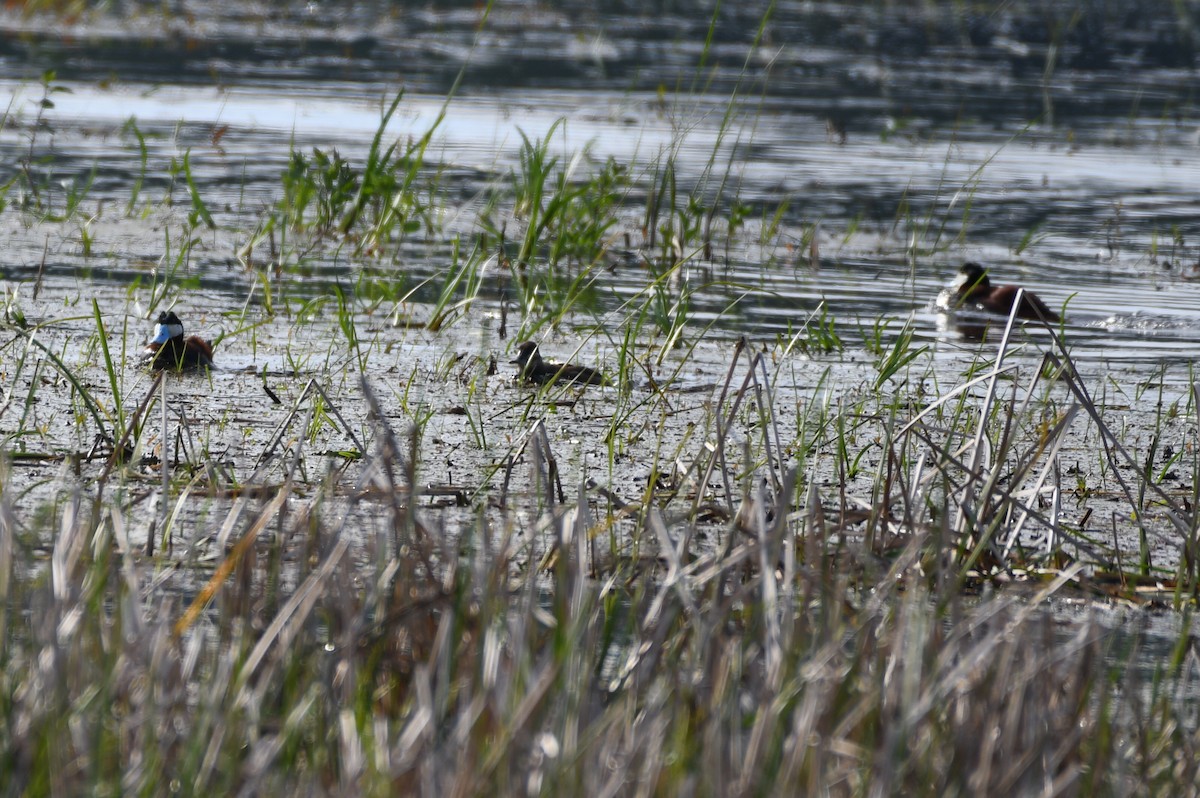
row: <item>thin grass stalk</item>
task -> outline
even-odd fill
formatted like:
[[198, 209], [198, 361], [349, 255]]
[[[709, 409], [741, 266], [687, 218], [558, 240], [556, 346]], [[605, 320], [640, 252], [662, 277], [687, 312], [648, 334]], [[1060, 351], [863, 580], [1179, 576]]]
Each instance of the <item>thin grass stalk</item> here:
[[[106, 436], [107, 430], [103, 412], [87, 389], [72, 370], [68, 368], [59, 356], [37, 338], [37, 334], [44, 325], [34, 326], [26, 329], [0, 321], [0, 329], [6, 329], [26, 339], [28, 345], [42, 350], [45, 357], [62, 376], [69, 382], [96, 424], [98, 433]], [[82, 320], [86, 317], [57, 320], [63, 322]]]
[[[1040, 492], [1046, 481], [1056, 468], [1058, 455], [1066, 441], [1066, 432], [1071, 426], [1080, 408], [1078, 404], [1073, 403], [1046, 435], [1049, 445], [1049, 450], [1045, 452], [1045, 463], [1033, 483], [1027, 490], [1031, 500], [1018, 507], [1018, 515], [1009, 532], [1001, 553], [1002, 559], [1007, 559], [1021, 532], [1025, 523], [1031, 516], [1030, 506]], [[1023, 469], [1010, 480], [1010, 489], [1024, 477]], [[1039, 454], [1047, 442], [1043, 440], [1038, 444]], [[1056, 526], [1051, 526], [1047, 528], [1052, 535], [1056, 530]]]
[[122, 392], [118, 384], [115, 367], [109, 350], [107, 334], [97, 300], [93, 298], [93, 315], [95, 319], [103, 356], [113, 398], [115, 410], [115, 416], [113, 420], [114, 429], [124, 426], [124, 415], [122, 407]]
[[[982, 490], [976, 486], [984, 465], [984, 458], [987, 423], [998, 386], [998, 377], [1015, 323], [1017, 307], [1014, 303], [998, 346], [996, 358], [989, 375], [982, 405], [978, 412], [978, 422], [971, 448], [972, 458], [966, 469], [967, 478], [960, 496], [958, 513], [954, 529], [956, 535], [960, 540], [968, 531], [981, 532], [979, 526], [984, 519], [972, 517], [972, 509], [977, 506], [973, 496]], [[979, 556], [987, 540], [981, 537], [973, 542], [973, 551], [968, 555], [963, 571], [969, 568]], [[987, 467], [990, 473], [990, 462]]]
[[[1105, 459], [1111, 464], [1113, 474], [1131, 506], [1136, 506], [1135, 493], [1122, 476], [1118, 461], [1123, 461], [1134, 469], [1139, 468], [1139, 464], [1125, 449], [1116, 435], [1101, 418], [1085, 387], [1077, 377], [1077, 372], [1068, 354], [1063, 350], [1063, 361], [1051, 353], [1051, 361], [1055, 368], [1064, 370], [1062, 379], [1081, 406], [1097, 426], [1104, 448]], [[1186, 520], [1189, 516], [1173, 497], [1156, 484], [1152, 483], [1146, 487], [1164, 507], [1166, 516], [1181, 532], [1190, 528]], [[1144, 524], [1138, 520], [1139, 529], [1144, 531]], [[1137, 519], [1143, 514], [1137, 513]]]
[[[160, 437], [160, 457], [161, 491], [159, 525], [159, 531], [164, 537], [164, 542], [169, 541], [168, 517], [169, 513], [170, 479], [172, 467], [171, 458], [168, 395], [168, 369], [163, 369], [159, 380], [161, 420]], [[146, 557], [152, 557], [154, 553], [154, 534], [153, 529], [147, 537], [146, 548]]]
[[[313, 394], [320, 396], [324, 401], [324, 406], [340, 423], [342, 429], [356, 446], [358, 452], [363, 453], [364, 448], [358, 437], [338, 409], [338, 405], [331, 400], [328, 394], [316, 378], [311, 377], [289, 411], [276, 427], [256, 462], [256, 470], [268, 461], [282, 442], [284, 434], [298, 416], [301, 404]], [[310, 429], [312, 415], [310, 411], [308, 422], [301, 429]]]
[[[333, 546], [319, 567], [314, 571], [288, 600], [273, 620], [251, 652], [239, 673], [235, 683], [238, 704], [242, 705], [261, 700], [261, 694], [271, 680], [263, 678], [256, 688], [251, 686], [251, 681], [264, 661], [268, 652], [278, 642], [278, 651], [285, 651], [316, 604], [322, 597], [322, 591], [349, 548], [350, 543], [346, 536], [337, 534]], [[283, 502], [277, 506], [274, 502], [267, 508], [274, 513]], [[264, 525], [272, 519], [269, 515], [263, 514]], [[286, 494], [281, 491], [281, 495], [286, 499]]]
[[[724, 452], [727, 426], [723, 421], [720, 409], [724, 407], [726, 398], [732, 384], [733, 376], [741, 355], [747, 345], [747, 340], [743, 337], [737, 341], [727, 374], [716, 406], [718, 409], [714, 417], [716, 428], [715, 453], [707, 460], [703, 474], [697, 484], [705, 486], [718, 462], [722, 464], [722, 476], [725, 482], [726, 503], [731, 502], [734, 494], [729, 478], [729, 471], [724, 462]], [[735, 416], [751, 375], [748, 373], [735, 397], [733, 405], [728, 412], [728, 418], [732, 420]], [[698, 511], [703, 495], [703, 490], [699, 490], [692, 509], [693, 516]], [[732, 507], [729, 507], [730, 515], [733, 516]]]
[[[13, 591], [15, 537], [17, 530], [17, 522], [13, 509], [11, 491], [0, 491], [0, 641], [7, 641], [7, 635], [10, 609], [13, 605], [9, 602]], [[11, 476], [9, 459], [6, 452], [0, 449], [0, 485], [8, 485]]]

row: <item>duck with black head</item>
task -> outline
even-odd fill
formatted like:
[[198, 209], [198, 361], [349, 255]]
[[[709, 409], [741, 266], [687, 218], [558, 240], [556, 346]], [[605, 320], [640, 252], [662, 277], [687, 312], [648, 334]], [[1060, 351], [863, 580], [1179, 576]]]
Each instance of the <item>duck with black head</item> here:
[[597, 370], [589, 367], [570, 364], [559, 364], [546, 361], [541, 357], [537, 343], [530, 341], [525, 341], [517, 346], [517, 357], [510, 362], [519, 365], [519, 377], [526, 382], [541, 385], [554, 382], [571, 383], [582, 385], [605, 385], [607, 381], [603, 374]]
[[211, 344], [198, 336], [185, 336], [183, 324], [177, 315], [172, 311], [163, 311], [159, 316], [155, 327], [154, 336], [144, 349], [143, 364], [148, 368], [154, 370], [172, 369], [179, 370], [213, 366], [213, 350]]
[[960, 269], [957, 277], [939, 299], [939, 304], [949, 311], [963, 307], [972, 307], [992, 313], [1008, 316], [1016, 307], [1016, 318], [1029, 320], [1041, 320], [1048, 323], [1060, 323], [1061, 317], [1047, 306], [1037, 295], [1016, 285], [993, 285], [985, 268], [976, 262], [966, 262]]

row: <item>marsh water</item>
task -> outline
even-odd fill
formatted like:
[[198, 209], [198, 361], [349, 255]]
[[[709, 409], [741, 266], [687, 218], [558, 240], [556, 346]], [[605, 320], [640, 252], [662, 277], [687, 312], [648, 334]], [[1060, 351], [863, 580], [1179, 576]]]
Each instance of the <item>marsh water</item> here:
[[[1160, 431], [1180, 451], [1195, 435], [1191, 363], [1200, 340], [1200, 133], [1191, 29], [1178, 3], [1021, 4], [748, 2], [701, 8], [664, 0], [653, 3], [295, 3], [119, 3], [67, 16], [0, 11], [0, 91], [9, 99], [0, 138], [5, 322], [47, 323], [37, 334], [99, 396], [124, 393], [127, 411], [151, 382], [133, 363], [155, 311], [172, 304], [196, 333], [219, 338], [214, 374], [182, 376], [170, 396], [192, 450], [176, 457], [204, 461], [207, 495], [196, 477], [180, 495], [138, 505], [162, 484], [152, 465], [130, 476], [130, 506], [148, 518], [128, 535], [140, 546], [172, 511], [176, 536], [195, 551], [223, 553], [233, 521], [214, 539], [213, 523], [277, 441], [310, 376], [319, 375], [350, 424], [330, 423], [312, 448], [339, 478], [354, 469], [352, 434], [368, 426], [354, 357], [341, 340], [335, 292], [359, 298], [349, 311], [372, 347], [368, 372], [393, 420], [425, 419], [423, 478], [459, 492], [430, 498], [445, 529], [472, 529], [496, 493], [503, 456], [523, 450], [529, 391], [498, 379], [474, 393], [480, 366], [462, 353], [505, 361], [515, 341], [500, 332], [513, 297], [489, 274], [465, 322], [440, 331], [424, 327], [461, 250], [497, 237], [480, 222], [521, 171], [523, 144], [544, 139], [561, 166], [580, 176], [611, 160], [628, 170], [627, 206], [575, 311], [539, 335], [551, 355], [583, 358], [612, 370], [631, 298], [645, 292], [656, 251], [643, 213], [669, 162], [681, 197], [693, 194], [719, 227], [710, 253], [692, 239], [674, 290], [687, 293], [688, 367], [668, 419], [650, 418], [616, 458], [602, 444], [614, 414], [604, 393], [575, 400], [544, 418], [570, 486], [597, 474], [615, 495], [638, 496], [663, 451], [682, 459], [708, 442], [691, 437], [710, 418], [715, 394], [737, 337], [782, 349], [812, 319], [831, 319], [841, 344], [779, 364], [779, 416], [807, 421], [818, 386], [837, 404], [840, 387], [872, 384], [879, 346], [908, 324], [948, 387], [992, 351], [935, 306], [935, 299], [965, 259], [986, 263], [1000, 282], [1020, 283], [1066, 314], [1066, 343], [1088, 383], [1118, 412], [1130, 409], [1126, 441], [1154, 453]], [[356, 254], [352, 243], [253, 239], [261, 221], [277, 208], [293, 153], [333, 152], [361, 166], [391, 101], [404, 93], [381, 139], [410, 143], [432, 131], [423, 169], [434, 177], [427, 223], [383, 252]], [[50, 368], [26, 366], [15, 332], [6, 339], [0, 430], [12, 446], [47, 455], [88, 448], [67, 382]], [[1069, 627], [1094, 612], [1122, 649], [1125, 630], [1145, 631], [1137, 664], [1149, 684], [1180, 635], [1180, 616], [1088, 604], [1053, 608]], [[1128, 553], [1144, 545], [1159, 568], [1179, 562], [1180, 536], [1158, 516], [1145, 542], [1118, 495], [1107, 519], [1080, 504], [1067, 510], [1078, 527]], [[26, 510], [72, 481], [67, 466], [47, 458], [14, 465]], [[208, 561], [155, 580], [153, 590], [189, 602], [210, 570]], [[1101, 464], [1095, 436], [1084, 432], [1060, 453], [1088, 484]], [[1047, 336], [1032, 330], [1008, 357], [1036, 372]], [[1185, 497], [1195, 493], [1185, 460], [1163, 484]], [[98, 317], [121, 367], [107, 375], [97, 342]], [[185, 225], [194, 195], [202, 198], [213, 224]], [[842, 491], [872, 496], [871, 473]], [[1185, 409], [1165, 422], [1155, 413], [1176, 399]]]
[[[447, 345], [404, 329], [399, 320], [426, 316], [454, 264], [455, 248], [483, 241], [489, 198], [521, 172], [522, 144], [545, 139], [561, 167], [580, 175], [611, 159], [628, 171], [627, 213], [605, 242], [606, 265], [569, 321], [580, 330], [603, 329], [645, 285], [652, 243], [643, 210], [669, 162], [680, 196], [691, 195], [725, 227], [708, 252], [693, 241], [676, 290], [688, 292], [687, 316], [704, 385], [720, 380], [731, 338], [785, 342], [820, 312], [833, 321], [842, 347], [811, 355], [862, 381], [872, 344], [907, 325], [954, 379], [984, 348], [937, 309], [933, 300], [965, 259], [985, 262], [999, 282], [1020, 283], [1066, 314], [1066, 338], [1079, 367], [1103, 391], [1110, 375], [1120, 394], [1157, 379], [1165, 398], [1187, 398], [1200, 331], [1199, 130], [1193, 89], [1195, 55], [1178, 7], [1168, 3], [1006, 5], [976, 13], [959, 4], [745, 3], [712, 11], [672, 4], [524, 4], [295, 3], [266, 6], [186, 3], [121, 4], [69, 16], [0, 15], [7, 117], [0, 133], [0, 181], [7, 182], [3, 270], [8, 300], [38, 321], [65, 315], [75, 319], [46, 332], [60, 349], [82, 344], [96, 324], [79, 300], [94, 298], [130, 353], [144, 341], [145, 314], [164, 284], [199, 332], [222, 335], [218, 361], [224, 370], [299, 374], [314, 363], [294, 351], [311, 343], [315, 361], [328, 346], [280, 323], [238, 328], [228, 317], [280, 294], [301, 315], [307, 301], [366, 284], [388, 301], [361, 311], [363, 325], [398, 342], [390, 375], [414, 360], [440, 361]], [[424, 167], [437, 178], [427, 224], [384, 254], [354, 255], [352, 246], [294, 247], [274, 262], [275, 238], [247, 247], [261, 219], [278, 203], [292, 153], [337, 152], [355, 165], [364, 162], [389, 103], [403, 93], [381, 139], [411, 143], [432, 130]], [[485, 280], [477, 308], [490, 326], [477, 347], [510, 347], [495, 335], [497, 309], [510, 298]], [[240, 384], [218, 384], [209, 399], [249, 425]], [[183, 232], [192, 194], [201, 197], [214, 222]], [[455, 418], [439, 430], [453, 449], [469, 437]], [[1011, 356], [1036, 365], [1042, 350], [1030, 345]], [[584, 356], [612, 357], [612, 337]], [[799, 392], [816, 379], [793, 365]], [[170, 266], [190, 236], [189, 255], [178, 270]], [[340, 334], [329, 313], [323, 334]]]
[[[522, 138], [550, 137], [564, 163], [579, 152], [636, 166], [671, 155], [680, 183], [720, 206], [745, 205], [748, 220], [731, 244], [694, 261], [694, 318], [718, 335], [770, 336], [795, 328], [823, 302], [849, 349], [879, 320], [912, 321], [919, 336], [952, 351], [962, 343], [931, 302], [965, 258], [987, 263], [1001, 282], [1020, 282], [1066, 313], [1075, 354], [1098, 369], [1188, 364], [1200, 334], [1198, 141], [1192, 53], [1173, 4], [1092, 5], [1079, 17], [1072, 2], [972, 13], [956, 5], [848, 4], [747, 3], [712, 14], [673, 5], [499, 3], [485, 19], [476, 4], [300, 3], [249, 11], [236, 4], [124, 4], [66, 19], [6, 14], [3, 93], [10, 98], [0, 145], [5, 180], [31, 158], [63, 196], [91, 180], [81, 205], [93, 240], [86, 254], [76, 225], [11, 231], [4, 267], [7, 279], [76, 280], [119, 291], [163, 255], [162, 232], [120, 219], [142, 167], [135, 126], [145, 140], [147, 165], [140, 201], [188, 200], [181, 182], [163, 185], [171, 163], [188, 154], [197, 189], [229, 236], [213, 234], [189, 265], [201, 287], [237, 305], [256, 277], [233, 257], [246, 229], [277, 196], [291, 150], [335, 149], [348, 158], [362, 158], [392, 97], [405, 95], [385, 135], [403, 140], [435, 129], [428, 158], [442, 164], [442, 186], [462, 203], [445, 211], [441, 238], [420, 237], [389, 263], [315, 257], [305, 266], [314, 293], [365, 268], [414, 286], [447, 270], [452, 235], [470, 236], [485, 189], [517, 169]], [[635, 262], [599, 285], [597, 316], [646, 284]], [[632, 219], [612, 249], [638, 248], [646, 232]], [[41, 75], [55, 69], [51, 108], [41, 108]]]

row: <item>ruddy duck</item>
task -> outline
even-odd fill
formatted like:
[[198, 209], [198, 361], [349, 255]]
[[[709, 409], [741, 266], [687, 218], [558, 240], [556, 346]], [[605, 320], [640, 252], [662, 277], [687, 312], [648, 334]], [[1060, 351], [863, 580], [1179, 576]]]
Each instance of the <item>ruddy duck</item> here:
[[587, 385], [602, 385], [607, 383], [603, 373], [589, 367], [569, 364], [559, 364], [544, 361], [540, 355], [537, 344], [530, 340], [517, 345], [518, 355], [512, 362], [519, 365], [519, 377], [526, 381], [538, 385], [554, 382], [573, 383]]
[[1060, 315], [1050, 309], [1039, 297], [1026, 289], [1022, 292], [1018, 303], [1019, 285], [991, 285], [986, 269], [977, 263], [968, 262], [963, 264], [957, 277], [948, 290], [953, 292], [949, 299], [950, 309], [971, 305], [989, 312], [1008, 316], [1016, 304], [1016, 316], [1021, 319], [1040, 320], [1050, 323], [1057, 323], [1061, 321]]
[[201, 367], [211, 367], [213, 363], [212, 356], [213, 352], [211, 344], [197, 336], [185, 337], [182, 323], [174, 311], [160, 313], [156, 324], [154, 337], [145, 348], [144, 365], [152, 370], [171, 369], [179, 370]]

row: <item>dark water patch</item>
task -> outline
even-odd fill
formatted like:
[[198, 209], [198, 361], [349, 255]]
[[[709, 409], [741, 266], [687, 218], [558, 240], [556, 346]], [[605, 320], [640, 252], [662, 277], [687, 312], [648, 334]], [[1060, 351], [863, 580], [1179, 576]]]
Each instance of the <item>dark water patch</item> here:
[[[535, 89], [646, 91], [704, 88], [721, 97], [746, 84], [806, 111], [830, 115], [839, 127], [853, 134], [881, 130], [881, 115], [943, 122], [967, 117], [1003, 127], [1052, 113], [1056, 120], [1121, 117], [1148, 106], [1153, 113], [1192, 118], [1192, 93], [1185, 78], [1196, 62], [1195, 35], [1185, 15], [1172, 3], [1043, 4], [1036, 10], [1008, 5], [977, 11], [944, 1], [923, 6], [757, 2], [712, 9], [620, 10], [573, 3], [535, 9], [519, 4], [497, 3], [482, 28], [479, 8], [360, 2], [352, 5], [286, 4], [248, 13], [228, 3], [147, 9], [124, 4], [68, 21], [8, 16], [7, 58], [30, 79], [53, 67], [63, 78], [85, 80], [104, 74], [122, 81], [252, 85], [281, 80], [310, 85], [333, 80], [364, 81], [377, 87], [401, 81], [415, 91], [446, 91], [467, 61], [465, 92], [520, 85]], [[762, 32], [762, 49], [749, 59], [746, 51]], [[865, 110], [857, 98], [873, 98], [880, 106]], [[712, 27], [713, 44], [706, 54], [704, 43]]]

